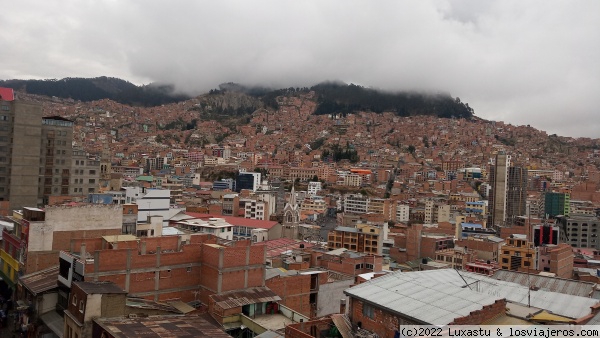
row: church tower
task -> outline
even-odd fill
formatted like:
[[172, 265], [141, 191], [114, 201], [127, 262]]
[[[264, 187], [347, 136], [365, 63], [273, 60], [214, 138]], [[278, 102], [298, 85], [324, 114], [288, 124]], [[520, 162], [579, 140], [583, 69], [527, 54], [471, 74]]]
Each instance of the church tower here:
[[296, 197], [295, 188], [292, 184], [289, 201], [285, 206], [283, 212], [282, 237], [287, 238], [294, 239], [298, 239], [298, 230], [300, 215], [300, 208], [296, 201]]

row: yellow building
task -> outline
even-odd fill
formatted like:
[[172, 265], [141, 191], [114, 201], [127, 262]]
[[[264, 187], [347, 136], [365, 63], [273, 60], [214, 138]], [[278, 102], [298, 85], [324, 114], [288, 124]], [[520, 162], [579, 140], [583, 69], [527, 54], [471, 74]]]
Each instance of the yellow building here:
[[519, 270], [536, 269], [537, 255], [537, 251], [532, 242], [527, 241], [527, 239], [525, 235], [514, 234], [507, 238], [504, 246], [501, 247], [500, 260], [500, 265], [501, 269], [518, 271]]
[[0, 250], [0, 269], [2, 277], [12, 285], [16, 284], [16, 281], [19, 269], [19, 262], [3, 250]]
[[305, 198], [301, 204], [301, 211], [314, 211], [318, 213], [322, 213], [326, 212], [327, 208], [327, 204], [323, 198], [314, 196], [310, 196], [310, 197]]
[[382, 250], [383, 238], [382, 229], [377, 226], [365, 224], [357, 224], [356, 228], [340, 226], [329, 232], [328, 237], [328, 246], [329, 250], [333, 250], [343, 248], [354, 251], [381, 255]]

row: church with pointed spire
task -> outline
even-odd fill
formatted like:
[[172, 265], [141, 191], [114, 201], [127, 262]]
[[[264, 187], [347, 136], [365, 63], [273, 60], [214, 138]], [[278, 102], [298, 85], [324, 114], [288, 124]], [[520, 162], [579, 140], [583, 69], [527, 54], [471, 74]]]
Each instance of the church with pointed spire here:
[[282, 237], [287, 238], [294, 239], [298, 239], [298, 229], [300, 217], [300, 207], [297, 202], [296, 199], [295, 187], [292, 185], [290, 196], [288, 201], [284, 207], [283, 212]]

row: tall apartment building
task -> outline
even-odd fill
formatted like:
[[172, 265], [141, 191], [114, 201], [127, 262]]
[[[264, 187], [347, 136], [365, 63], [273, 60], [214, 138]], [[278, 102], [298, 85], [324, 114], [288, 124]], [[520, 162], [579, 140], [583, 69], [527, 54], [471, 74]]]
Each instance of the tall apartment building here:
[[570, 214], [570, 194], [564, 193], [550, 192], [544, 193], [544, 213], [549, 217], [554, 217], [558, 215], [563, 215], [568, 217]]
[[495, 158], [495, 162], [490, 171], [489, 182], [491, 189], [489, 196], [489, 205], [490, 211], [489, 222], [490, 226], [498, 227], [512, 224], [515, 217], [524, 215], [526, 214], [527, 184], [527, 169], [524, 168], [511, 166], [511, 157], [503, 153], [498, 153]]
[[573, 247], [582, 248], [589, 248], [600, 249], [600, 241], [597, 236], [600, 232], [600, 218], [590, 215], [574, 215], [570, 217], [564, 217], [560, 219], [564, 230], [565, 229], [563, 240]]
[[69, 195], [69, 189], [71, 174], [71, 169], [73, 130], [74, 122], [57, 116], [42, 118], [41, 135], [40, 163], [43, 168], [40, 173], [38, 192], [38, 204], [48, 204], [48, 196], [54, 196]]
[[409, 220], [410, 213], [410, 209], [409, 205], [403, 204], [401, 204], [399, 200], [394, 203], [395, 207], [395, 214], [394, 212], [395, 217], [394, 221], [397, 222], [408, 222]]
[[100, 168], [101, 162], [95, 159], [89, 158], [86, 152], [82, 149], [73, 149], [72, 153], [70, 174], [71, 178], [69, 195], [75, 196], [79, 195], [86, 196], [98, 192], [99, 188], [100, 176], [101, 169]]
[[11, 90], [4, 89], [0, 103], [0, 201], [10, 201], [9, 210], [17, 209], [27, 206], [36, 206], [38, 201], [39, 175], [41, 145], [41, 130], [42, 108], [40, 104], [26, 102], [15, 100]]
[[[65, 196], [72, 195], [75, 191], [74, 181], [72, 177], [73, 172], [77, 166], [74, 165], [72, 143], [74, 122], [58, 116], [42, 117], [42, 106], [37, 103], [31, 103], [15, 100], [13, 96], [3, 94], [4, 99], [0, 99], [0, 201], [9, 201], [9, 210], [47, 204], [50, 196]], [[78, 191], [75, 195], [86, 195], [97, 190], [99, 170], [100, 166], [99, 161], [94, 167], [93, 171], [97, 171], [90, 187], [89, 178], [84, 188], [83, 183], [76, 187]]]
[[450, 213], [450, 206], [446, 204], [436, 203], [434, 201], [428, 200], [425, 204], [425, 219], [424, 224], [436, 224], [440, 222], [448, 222]]

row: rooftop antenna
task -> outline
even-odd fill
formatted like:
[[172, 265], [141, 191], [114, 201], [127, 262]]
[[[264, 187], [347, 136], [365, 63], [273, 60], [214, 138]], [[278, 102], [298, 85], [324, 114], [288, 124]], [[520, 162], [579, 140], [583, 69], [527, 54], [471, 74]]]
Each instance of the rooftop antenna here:
[[462, 276], [457, 268], [454, 269], [464, 282], [465, 284], [466, 285], [462, 288], [467, 287], [472, 290], [469, 283], [465, 280], [463, 276]]

